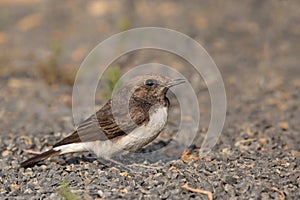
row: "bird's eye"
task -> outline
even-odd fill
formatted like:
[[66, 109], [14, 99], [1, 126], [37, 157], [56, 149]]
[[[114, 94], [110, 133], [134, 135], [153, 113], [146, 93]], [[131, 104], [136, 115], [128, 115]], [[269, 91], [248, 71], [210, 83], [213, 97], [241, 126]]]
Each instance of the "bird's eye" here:
[[149, 86], [153, 86], [155, 82], [155, 80], [151, 79], [149, 79], [145, 81], [145, 85]]

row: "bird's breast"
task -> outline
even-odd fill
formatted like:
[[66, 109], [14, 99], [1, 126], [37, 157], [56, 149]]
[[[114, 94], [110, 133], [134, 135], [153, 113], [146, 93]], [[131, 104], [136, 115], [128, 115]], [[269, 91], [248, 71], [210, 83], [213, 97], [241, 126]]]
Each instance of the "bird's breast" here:
[[150, 110], [148, 123], [145, 124], [136, 128], [124, 137], [118, 141], [119, 145], [125, 150], [131, 151], [135, 151], [141, 148], [149, 143], [155, 139], [164, 127], [167, 120], [168, 114], [168, 108], [166, 107], [160, 107], [158, 108], [154, 108], [154, 110]]

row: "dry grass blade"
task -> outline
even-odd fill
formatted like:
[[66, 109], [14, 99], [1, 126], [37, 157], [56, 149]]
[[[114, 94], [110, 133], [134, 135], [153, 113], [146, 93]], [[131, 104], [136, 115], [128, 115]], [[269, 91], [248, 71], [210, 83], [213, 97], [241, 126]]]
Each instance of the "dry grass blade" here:
[[283, 191], [278, 189], [279, 188], [273, 187], [269, 187], [269, 189], [273, 190], [279, 193], [280, 195], [280, 200], [285, 200], [285, 196]]
[[209, 200], [213, 200], [213, 196], [212, 192], [200, 189], [196, 189], [192, 188], [189, 186], [187, 185], [189, 184], [185, 184], [181, 187], [188, 190], [192, 192], [203, 194], [207, 195], [207, 196]]
[[200, 158], [194, 155], [190, 155], [191, 153], [191, 151], [189, 150], [185, 150], [181, 156], [181, 159], [186, 163], [187, 163], [193, 160], [196, 161], [200, 160]]
[[35, 155], [39, 155], [43, 152], [37, 151], [36, 151], [29, 149], [24, 149], [23, 152]]

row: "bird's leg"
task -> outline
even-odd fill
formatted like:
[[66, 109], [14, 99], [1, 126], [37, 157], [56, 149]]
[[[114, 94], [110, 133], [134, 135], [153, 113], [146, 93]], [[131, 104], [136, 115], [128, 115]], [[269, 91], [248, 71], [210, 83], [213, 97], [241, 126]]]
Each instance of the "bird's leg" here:
[[122, 170], [127, 170], [125, 171], [133, 172], [133, 168], [132, 168], [128, 166], [124, 166], [126, 165], [122, 163], [110, 158], [99, 158], [100, 162], [108, 167], [116, 167]]

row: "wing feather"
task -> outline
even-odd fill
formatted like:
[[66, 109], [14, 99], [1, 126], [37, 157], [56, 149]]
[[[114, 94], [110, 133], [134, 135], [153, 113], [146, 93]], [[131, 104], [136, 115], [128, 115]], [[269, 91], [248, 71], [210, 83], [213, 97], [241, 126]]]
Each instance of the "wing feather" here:
[[132, 116], [128, 116], [128, 112], [121, 111], [125, 109], [119, 109], [118, 115], [118, 119], [123, 119], [117, 122], [116, 122], [112, 113], [111, 106], [111, 101], [109, 101], [98, 111], [80, 124], [78, 128], [69, 136], [54, 145], [53, 147], [74, 143], [93, 141], [99, 140], [104, 141], [110, 139], [112, 139], [125, 134], [149, 120], [148, 112], [150, 107], [148, 108], [143, 107], [130, 104], [129, 105], [133, 112]]

